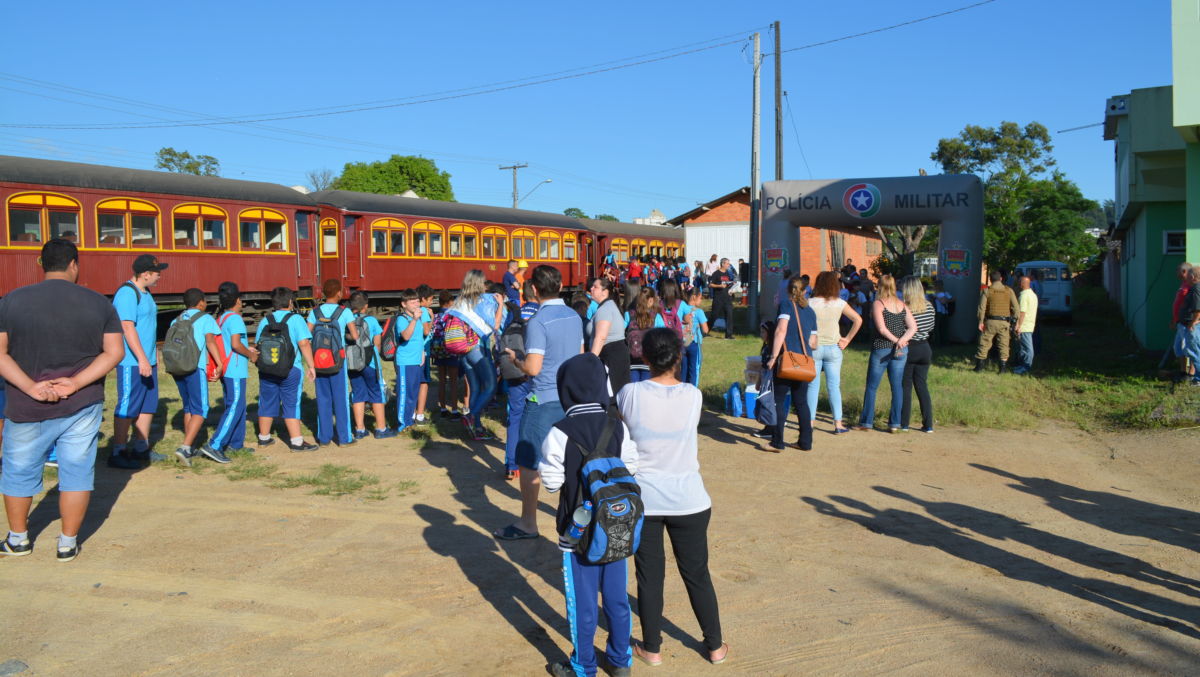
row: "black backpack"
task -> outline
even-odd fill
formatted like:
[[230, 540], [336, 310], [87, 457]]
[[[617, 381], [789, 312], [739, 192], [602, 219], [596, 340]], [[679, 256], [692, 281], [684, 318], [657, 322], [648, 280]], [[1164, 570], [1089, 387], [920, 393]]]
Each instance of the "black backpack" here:
[[161, 353], [165, 370], [173, 376], [182, 377], [186, 376], [197, 370], [201, 352], [194, 337], [193, 324], [205, 314], [197, 310], [194, 315], [185, 319], [182, 313], [176, 321], [167, 330], [161, 349]]
[[587, 563], [595, 565], [608, 563], [631, 557], [639, 546], [644, 517], [644, 507], [640, 494], [640, 487], [618, 454], [614, 457], [608, 449], [614, 428], [621, 423], [609, 415], [596, 447], [589, 453], [577, 444], [584, 456], [581, 468], [578, 506], [590, 500], [592, 507], [589, 523], [575, 546], [576, 553]]
[[294, 365], [296, 354], [290, 335], [288, 327], [288, 322], [295, 313], [289, 312], [280, 320], [274, 319], [274, 310], [266, 315], [265, 321], [267, 325], [262, 331], [256, 344], [259, 356], [255, 363], [261, 374], [282, 379], [288, 377]]
[[358, 340], [347, 344], [345, 352], [346, 367], [348, 371], [360, 372], [375, 363], [376, 353], [374, 343], [370, 337], [365, 317], [361, 317], [352, 321], [358, 332]]
[[501, 352], [499, 363], [501, 377], [506, 380], [522, 380], [528, 376], [508, 356], [504, 349], [512, 349], [518, 359], [522, 360], [526, 357], [525, 346], [525, 334], [526, 322], [522, 319], [518, 311], [501, 334], [498, 347]]
[[319, 304], [313, 310], [314, 323], [311, 340], [314, 368], [317, 374], [330, 375], [340, 373], [345, 360], [344, 333], [337, 321], [345, 307], [340, 307], [329, 317], [322, 316]]

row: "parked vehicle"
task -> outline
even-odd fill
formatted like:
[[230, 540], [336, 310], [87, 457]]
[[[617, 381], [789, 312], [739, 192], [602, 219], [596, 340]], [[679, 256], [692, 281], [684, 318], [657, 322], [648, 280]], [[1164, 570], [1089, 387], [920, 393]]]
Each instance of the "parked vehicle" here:
[[1054, 261], [1031, 261], [1018, 264], [1014, 272], [1018, 275], [1031, 274], [1036, 281], [1035, 288], [1040, 286], [1038, 315], [1044, 317], [1061, 317], [1069, 321], [1071, 317], [1071, 306], [1073, 277], [1067, 264]]

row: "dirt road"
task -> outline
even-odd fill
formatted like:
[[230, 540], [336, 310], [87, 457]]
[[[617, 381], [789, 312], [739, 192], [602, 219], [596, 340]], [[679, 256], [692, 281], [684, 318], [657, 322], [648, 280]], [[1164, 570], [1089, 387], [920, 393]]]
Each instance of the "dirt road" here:
[[[714, 502], [711, 557], [731, 660], [714, 668], [701, 658], [696, 624], [677, 576], [668, 576], [664, 666], [633, 671], [661, 675], [1073, 675], [1200, 674], [1200, 437], [1193, 431], [1094, 436], [1057, 423], [1021, 433], [940, 429], [934, 434], [856, 433], [835, 437], [820, 423], [814, 451], [771, 454], [749, 436], [751, 423], [706, 413], [701, 429], [703, 473]], [[261, 452], [288, 472], [339, 462], [379, 475], [386, 485], [415, 480], [416, 490], [380, 501], [307, 495], [304, 489], [274, 489], [257, 482], [155, 467], [130, 475], [102, 468], [80, 558], [69, 564], [54, 563], [53, 538], [59, 531], [52, 497], [34, 510], [35, 553], [0, 563], [0, 658], [29, 665], [23, 675], [539, 675], [569, 650], [558, 551], [549, 538], [500, 544], [487, 534], [509, 521], [519, 502], [516, 486], [501, 479], [503, 448], [435, 436], [432, 440], [366, 441], [351, 449], [292, 455], [275, 447]], [[551, 534], [549, 498], [541, 519], [543, 536]]]

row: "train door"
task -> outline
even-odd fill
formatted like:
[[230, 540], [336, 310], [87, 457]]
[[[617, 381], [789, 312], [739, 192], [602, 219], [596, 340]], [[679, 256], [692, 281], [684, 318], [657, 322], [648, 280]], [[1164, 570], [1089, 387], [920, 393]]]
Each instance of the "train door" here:
[[318, 264], [319, 272], [316, 288], [316, 296], [320, 294], [320, 288], [325, 280], [334, 279], [343, 280], [341, 252], [341, 225], [338, 219], [326, 216], [320, 220], [319, 231], [317, 239]]
[[318, 225], [318, 214], [311, 212], [296, 212], [296, 223], [294, 249], [296, 253], [296, 269], [297, 279], [296, 286], [300, 291], [300, 297], [310, 297], [314, 288], [320, 284], [316, 282], [318, 276], [317, 272], [313, 232]]
[[360, 217], [352, 215], [344, 215], [341, 236], [342, 254], [341, 258], [343, 266], [342, 271], [342, 283], [347, 290], [357, 288], [361, 286], [364, 273], [365, 257], [361, 248], [366, 242], [366, 238], [360, 237], [359, 228]]

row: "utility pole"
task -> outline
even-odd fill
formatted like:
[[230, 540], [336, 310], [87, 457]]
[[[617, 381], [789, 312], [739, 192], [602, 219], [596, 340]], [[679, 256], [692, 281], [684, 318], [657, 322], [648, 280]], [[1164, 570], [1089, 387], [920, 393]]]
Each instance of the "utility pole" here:
[[514, 209], [518, 208], [519, 198], [517, 172], [519, 169], [528, 167], [527, 163], [518, 164], [514, 162], [514, 165], [508, 166], [500, 166], [499, 170], [511, 170], [513, 178], [513, 207]]
[[774, 29], [775, 47], [774, 51], [775, 105], [775, 180], [779, 181], [783, 180], [783, 153], [782, 92], [781, 63], [781, 29], [779, 21], [774, 21]]
[[760, 96], [761, 64], [760, 33], [755, 33], [753, 37], [753, 78], [752, 131], [750, 205], [751, 209], [750, 226], [749, 281], [742, 281], [749, 286], [749, 306], [748, 310], [749, 322], [748, 333], [755, 334], [758, 322], [759, 276], [761, 253], [760, 231], [761, 227], [759, 174], [760, 168]]

